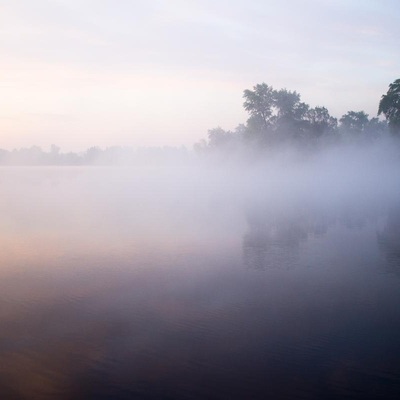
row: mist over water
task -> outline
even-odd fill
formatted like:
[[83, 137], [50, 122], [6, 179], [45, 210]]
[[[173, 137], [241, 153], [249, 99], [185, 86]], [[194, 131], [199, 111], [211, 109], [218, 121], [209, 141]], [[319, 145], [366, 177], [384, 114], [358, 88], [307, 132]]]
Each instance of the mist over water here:
[[221, 161], [222, 156], [194, 157], [183, 163], [118, 167], [95, 166], [59, 167], [1, 167], [0, 172], [1, 197], [0, 254], [0, 395], [6, 399], [139, 399], [348, 398], [397, 398], [400, 387], [398, 306], [400, 299], [400, 150], [398, 141], [388, 139], [366, 145], [338, 145], [313, 153], [286, 148], [265, 158], [239, 157]]

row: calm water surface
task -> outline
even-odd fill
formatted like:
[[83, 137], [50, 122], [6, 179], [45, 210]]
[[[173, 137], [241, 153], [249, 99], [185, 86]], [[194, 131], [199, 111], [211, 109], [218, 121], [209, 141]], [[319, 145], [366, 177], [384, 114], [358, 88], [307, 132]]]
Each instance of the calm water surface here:
[[400, 214], [395, 206], [368, 209], [364, 213], [351, 206], [309, 207], [298, 200], [280, 207], [253, 199], [229, 183], [223, 173], [193, 176], [190, 171], [89, 168], [3, 168], [0, 172], [1, 198], [0, 259], [0, 399], [311, 399], [398, 399], [400, 395]]

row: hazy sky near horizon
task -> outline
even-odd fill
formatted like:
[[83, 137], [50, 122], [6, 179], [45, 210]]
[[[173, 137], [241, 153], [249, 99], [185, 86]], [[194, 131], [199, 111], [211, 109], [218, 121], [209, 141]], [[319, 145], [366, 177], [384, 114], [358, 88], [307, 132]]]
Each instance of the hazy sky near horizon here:
[[348, 110], [363, 110], [375, 117], [380, 96], [387, 91], [389, 83], [400, 77], [400, 2], [396, 0], [184, 0], [0, 0], [0, 118], [1, 148], [11, 149], [15, 147], [38, 145], [45, 149], [53, 143], [65, 150], [79, 151], [94, 145], [102, 147], [117, 145], [141, 146], [190, 145], [206, 136], [208, 129], [218, 126], [231, 130], [248, 118], [242, 107], [242, 91], [264, 81], [278, 89], [283, 87], [300, 92], [303, 101], [313, 106], [324, 105], [338, 118]]

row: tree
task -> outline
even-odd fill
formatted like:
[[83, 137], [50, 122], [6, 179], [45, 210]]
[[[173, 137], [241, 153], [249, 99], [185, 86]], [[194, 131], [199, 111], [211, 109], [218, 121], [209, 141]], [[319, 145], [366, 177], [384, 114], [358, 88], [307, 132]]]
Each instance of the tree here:
[[209, 146], [217, 148], [220, 148], [225, 146], [232, 142], [234, 135], [231, 131], [226, 131], [220, 127], [219, 127], [212, 129], [208, 130], [208, 132]]
[[349, 111], [341, 117], [340, 121], [341, 125], [341, 129], [342, 129], [348, 132], [355, 133], [359, 133], [363, 132], [365, 128], [369, 121], [368, 116], [364, 111], [354, 112], [356, 111]]
[[387, 122], [385, 121], [380, 121], [379, 118], [375, 117], [371, 118], [365, 128], [365, 132], [367, 136], [368, 136], [372, 139], [375, 139], [384, 134], [387, 130]]
[[89, 164], [93, 164], [98, 163], [101, 157], [102, 151], [99, 147], [96, 146], [88, 148], [84, 155], [84, 162]]
[[305, 103], [300, 101], [300, 94], [295, 91], [289, 91], [286, 89], [282, 89], [278, 91], [275, 91], [275, 107], [276, 117], [275, 130], [278, 134], [281, 140], [291, 140], [302, 141], [304, 138], [307, 125], [305, 118], [310, 107]]
[[270, 119], [273, 113], [273, 109], [275, 102], [275, 92], [272, 87], [269, 86], [265, 83], [255, 85], [252, 91], [248, 89], [244, 91], [243, 97], [246, 99], [243, 105], [246, 111], [248, 111], [253, 119], [259, 120], [263, 127], [264, 128], [268, 128], [270, 124]]
[[255, 138], [259, 144], [296, 138], [300, 139], [304, 133], [305, 123], [304, 119], [309, 109], [308, 105], [300, 101], [300, 95], [295, 91], [290, 91], [286, 89], [274, 90], [272, 86], [262, 83], [253, 87], [253, 90], [245, 90], [243, 97], [245, 98], [244, 107], [250, 114], [247, 124], [247, 138]]
[[331, 116], [330, 115], [328, 109], [324, 107], [317, 106], [317, 107], [310, 109], [307, 113], [307, 119], [309, 124], [309, 128], [311, 133], [313, 137], [319, 137], [326, 133], [332, 133], [336, 131], [337, 127], [337, 119]]
[[275, 107], [277, 108], [277, 112], [278, 120], [297, 120], [302, 118], [305, 111], [303, 107], [304, 107], [304, 103], [300, 103], [300, 95], [295, 91], [289, 91], [286, 89], [282, 89], [275, 92]]
[[384, 114], [388, 122], [389, 127], [392, 133], [400, 134], [400, 79], [398, 79], [389, 85], [389, 89], [387, 93], [382, 96], [379, 104], [378, 115], [382, 113]]

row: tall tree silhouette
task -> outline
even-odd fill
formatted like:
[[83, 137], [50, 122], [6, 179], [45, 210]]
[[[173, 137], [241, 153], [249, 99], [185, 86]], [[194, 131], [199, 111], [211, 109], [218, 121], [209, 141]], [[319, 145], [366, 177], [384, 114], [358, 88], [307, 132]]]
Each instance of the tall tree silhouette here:
[[400, 134], [400, 79], [398, 79], [389, 85], [389, 90], [384, 96], [383, 94], [379, 104], [378, 115], [382, 113], [384, 114], [388, 122], [389, 127], [392, 133]]
[[243, 96], [245, 100], [243, 105], [246, 111], [255, 119], [259, 120], [262, 124], [264, 128], [268, 128], [270, 124], [270, 119], [273, 113], [273, 108], [275, 104], [275, 92], [272, 87], [265, 83], [255, 85], [252, 90], [245, 90]]

